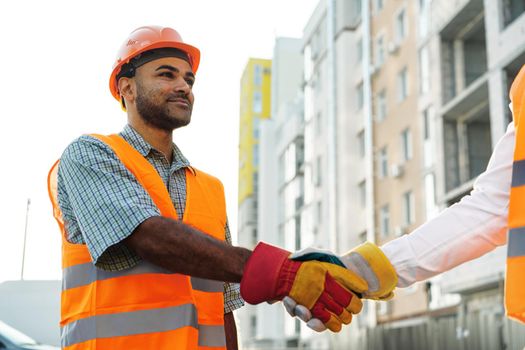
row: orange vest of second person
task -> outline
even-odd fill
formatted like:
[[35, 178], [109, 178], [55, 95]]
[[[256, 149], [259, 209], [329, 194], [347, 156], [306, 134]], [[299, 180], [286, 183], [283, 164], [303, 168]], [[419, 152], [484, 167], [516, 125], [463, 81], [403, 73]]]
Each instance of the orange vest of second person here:
[[525, 66], [523, 66], [513, 83], [510, 92], [513, 109], [514, 122], [516, 130], [514, 158], [511, 189], [510, 193], [508, 246], [506, 278], [505, 283], [505, 302], [507, 315], [511, 318], [525, 323], [525, 125], [521, 125], [525, 122]]
[[[61, 301], [61, 336], [63, 349], [71, 350], [186, 349], [199, 349], [206, 350], [225, 349], [223, 282], [215, 281], [176, 274], [144, 261], [132, 268], [116, 272], [105, 271], [95, 267], [91, 259], [86, 245], [67, 243], [64, 224], [57, 200], [57, 161], [51, 170], [48, 178], [49, 194], [53, 205], [54, 213], [62, 233], [63, 248], [62, 253], [63, 279]], [[194, 169], [186, 169], [187, 199], [183, 222], [211, 235], [217, 239], [224, 240], [226, 217], [223, 187], [218, 179]], [[121, 161], [131, 172], [151, 197], [163, 216], [177, 219], [177, 214], [163, 181], [150, 163], [121, 137], [117, 135], [104, 136], [92, 135], [109, 145]]]

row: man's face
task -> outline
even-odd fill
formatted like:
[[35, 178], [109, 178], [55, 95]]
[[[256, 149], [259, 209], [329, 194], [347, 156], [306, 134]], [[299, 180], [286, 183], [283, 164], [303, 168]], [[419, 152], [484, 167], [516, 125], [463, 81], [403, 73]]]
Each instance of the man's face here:
[[195, 79], [195, 77], [188, 62], [182, 59], [171, 57], [167, 57], [152, 61], [143, 65], [138, 68], [135, 76], [136, 86], [136, 107], [138, 112], [146, 123], [161, 130], [170, 131], [180, 127], [185, 126], [190, 123], [194, 98], [192, 90]]

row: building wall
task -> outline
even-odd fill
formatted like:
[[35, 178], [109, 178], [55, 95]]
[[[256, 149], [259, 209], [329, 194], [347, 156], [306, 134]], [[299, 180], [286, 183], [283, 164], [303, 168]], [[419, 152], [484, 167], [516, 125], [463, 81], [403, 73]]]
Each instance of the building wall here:
[[[427, 217], [424, 208], [424, 183], [421, 175], [423, 167], [422, 122], [418, 112], [419, 84], [418, 78], [417, 21], [418, 6], [416, 1], [391, 1], [385, 0], [381, 9], [377, 8], [377, 2], [373, 2], [371, 37], [373, 70], [372, 83], [374, 126], [375, 172], [375, 202], [376, 234], [377, 242], [382, 243], [404, 234], [408, 233], [423, 223]], [[380, 305], [378, 309], [378, 319], [382, 321], [423, 313], [427, 308], [426, 288], [421, 284], [406, 290], [399, 290], [394, 300], [385, 305]], [[382, 150], [386, 150], [386, 172], [383, 171], [382, 154]], [[398, 35], [400, 18], [404, 18], [403, 35]], [[380, 99], [385, 99], [386, 114], [382, 113]], [[388, 222], [383, 219], [382, 211], [388, 208]], [[402, 85], [405, 85], [406, 96], [400, 98]], [[403, 79], [405, 83], [401, 84], [401, 72], [406, 72]], [[403, 142], [402, 132], [405, 132], [407, 143]]]

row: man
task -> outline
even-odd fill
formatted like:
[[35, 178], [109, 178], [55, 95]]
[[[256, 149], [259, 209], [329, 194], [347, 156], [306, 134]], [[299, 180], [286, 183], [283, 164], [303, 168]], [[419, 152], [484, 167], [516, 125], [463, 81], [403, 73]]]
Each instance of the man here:
[[200, 59], [200, 50], [183, 42], [179, 34], [171, 28], [149, 26], [133, 31], [120, 50], [110, 78], [110, 91], [127, 113], [128, 123], [120, 135], [84, 135], [69, 145], [51, 171], [48, 179], [50, 196], [63, 238], [63, 286], [61, 306], [61, 324], [62, 346], [66, 349], [237, 349], [236, 329], [232, 311], [242, 305], [237, 284], [219, 282], [240, 282], [240, 293], [245, 300], [253, 304], [281, 299], [288, 295], [304, 304], [332, 330], [337, 331], [351, 320], [351, 314], [359, 312], [363, 304], [350, 290], [363, 291], [367, 283], [347, 270], [332, 264], [316, 261], [301, 263], [288, 259], [289, 252], [260, 242], [254, 251], [232, 246], [227, 222], [223, 188], [219, 180], [192, 167], [172, 140], [173, 130], [190, 123], [194, 98], [192, 90]]
[[[380, 248], [366, 242], [367, 254], [354, 251], [339, 258], [343, 263], [366, 280], [369, 286], [376, 286], [362, 293], [364, 297], [375, 299], [391, 298], [394, 287], [405, 287], [451, 269], [467, 261], [477, 258], [506, 243], [508, 247], [505, 286], [505, 304], [508, 317], [521, 322], [525, 322], [525, 287], [523, 280], [525, 269], [525, 125], [521, 125], [525, 122], [525, 67], [524, 65], [512, 85], [510, 93], [513, 121], [509, 125], [505, 134], [496, 145], [486, 170], [476, 180], [471, 193], [433, 219], [423, 225], [410, 234], [391, 241]], [[298, 315], [312, 328], [319, 331], [326, 329], [323, 324], [311, 316], [309, 311], [296, 304], [293, 300], [286, 298], [285, 304], [289, 313]], [[295, 257], [304, 261], [303, 253], [297, 253]]]

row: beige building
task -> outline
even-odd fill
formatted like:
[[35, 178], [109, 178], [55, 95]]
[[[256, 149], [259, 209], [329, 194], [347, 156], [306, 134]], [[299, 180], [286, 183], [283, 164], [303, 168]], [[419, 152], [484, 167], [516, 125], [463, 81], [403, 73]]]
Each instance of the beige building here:
[[[417, 22], [417, 1], [373, 0], [371, 6], [371, 50], [372, 100], [374, 124], [373, 133], [373, 149], [375, 154], [374, 189], [376, 241], [381, 244], [399, 236], [410, 232], [426, 220], [424, 205], [425, 200], [423, 172], [422, 124], [418, 112], [418, 91]], [[426, 312], [428, 303], [426, 285], [422, 283], [406, 289], [398, 290], [396, 298], [392, 302], [378, 304], [378, 322], [414, 316]]]

